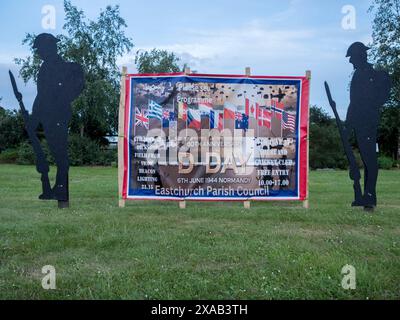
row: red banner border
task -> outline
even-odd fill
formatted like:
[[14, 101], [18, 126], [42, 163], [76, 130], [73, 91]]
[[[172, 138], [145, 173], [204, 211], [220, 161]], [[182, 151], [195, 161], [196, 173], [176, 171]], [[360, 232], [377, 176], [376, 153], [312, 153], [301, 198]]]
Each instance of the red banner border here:
[[[236, 75], [208, 74], [164, 73], [159, 73], [155, 74], [126, 74], [125, 111], [124, 148], [123, 154], [124, 164], [123, 192], [122, 197], [125, 200], [148, 201], [165, 201], [178, 202], [183, 201], [214, 202], [218, 201], [231, 202], [242, 202], [247, 200], [264, 202], [271, 201], [303, 201], [308, 199], [309, 158], [309, 108], [310, 86], [310, 79], [303, 76], [258, 76]], [[140, 197], [128, 198], [128, 161], [129, 143], [128, 139], [129, 135], [130, 96], [131, 90], [131, 78], [158, 77], [183, 77], [181, 76], [192, 77], [223, 78], [258, 79], [275, 79], [302, 80], [301, 89], [300, 140], [299, 169], [299, 198], [264, 198], [234, 199], [224, 198], [204, 199], [198, 198], [194, 199], [186, 198], [170, 198], [150, 197]]]

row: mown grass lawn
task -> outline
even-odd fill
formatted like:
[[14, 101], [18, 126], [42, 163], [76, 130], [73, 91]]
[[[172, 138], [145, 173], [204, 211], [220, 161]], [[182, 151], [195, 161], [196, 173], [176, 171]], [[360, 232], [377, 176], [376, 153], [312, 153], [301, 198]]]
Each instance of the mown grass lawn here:
[[[400, 299], [400, 171], [381, 171], [379, 185], [379, 209], [372, 214], [348, 207], [352, 197], [352, 187], [346, 172], [312, 172], [311, 177], [311, 208], [305, 211], [300, 204], [256, 203], [247, 212], [240, 203], [189, 203], [186, 211], [177, 210], [177, 203], [162, 202], [156, 203], [132, 202], [124, 209], [117, 208], [117, 171], [113, 168], [71, 168], [71, 209], [63, 211], [56, 209], [56, 203], [36, 201], [40, 189], [39, 178], [33, 167], [0, 165], [0, 299], [7, 299], [382, 299]], [[341, 287], [341, 268], [347, 264], [353, 265], [357, 272], [357, 290], [347, 291]], [[53, 265], [57, 272], [57, 290], [46, 291], [41, 288], [41, 268], [46, 265]]]

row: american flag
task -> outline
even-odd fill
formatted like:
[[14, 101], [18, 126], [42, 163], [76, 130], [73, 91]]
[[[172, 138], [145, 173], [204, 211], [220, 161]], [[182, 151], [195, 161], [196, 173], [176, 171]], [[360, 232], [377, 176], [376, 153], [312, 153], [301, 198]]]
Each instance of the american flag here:
[[296, 129], [296, 116], [285, 111], [283, 112], [282, 123], [282, 127], [283, 129], [287, 129], [294, 133]]
[[141, 111], [137, 108], [136, 107], [135, 120], [136, 120], [135, 125], [136, 127], [141, 126], [146, 127], [144, 128], [149, 129], [149, 120], [147, 115], [147, 111]]

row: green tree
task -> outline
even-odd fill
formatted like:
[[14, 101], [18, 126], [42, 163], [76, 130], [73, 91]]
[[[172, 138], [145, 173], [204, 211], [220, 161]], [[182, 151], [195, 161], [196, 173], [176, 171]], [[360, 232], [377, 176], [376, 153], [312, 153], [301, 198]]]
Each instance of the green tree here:
[[1, 107], [0, 108], [0, 153], [6, 150], [15, 148], [19, 145], [26, 140], [27, 137], [25, 132], [23, 118], [20, 112], [7, 110]]
[[173, 53], [163, 50], [154, 49], [150, 51], [137, 51], [135, 58], [135, 63], [139, 73], [173, 73], [182, 71], [179, 65], [180, 59]]
[[310, 165], [312, 169], [327, 168], [335, 168], [346, 169], [348, 165], [346, 160], [341, 141], [335, 120], [328, 115], [323, 109], [312, 105], [310, 112]]
[[372, 52], [371, 54], [375, 61], [378, 68], [388, 71], [391, 75], [393, 84], [392, 94], [390, 100], [382, 111], [382, 119], [378, 138], [381, 149], [384, 153], [393, 158], [398, 160], [400, 141], [400, 70], [400, 0], [374, 0], [370, 10], [376, 14], [373, 23], [373, 35]]
[[400, 111], [399, 106], [392, 105], [388, 105], [383, 109], [381, 117], [381, 122], [379, 130], [379, 135], [378, 139], [380, 148], [383, 153], [388, 156], [395, 160], [399, 160], [400, 144], [400, 137], [399, 133], [400, 123]]
[[[64, 7], [66, 18], [64, 26], [64, 34], [56, 36], [60, 39], [59, 48], [60, 54], [65, 60], [81, 64], [84, 69], [86, 85], [83, 94], [73, 103], [73, 114], [70, 131], [104, 143], [103, 137], [110, 134], [116, 134], [117, 130], [119, 97], [119, 86], [120, 72], [117, 66], [117, 59], [132, 49], [133, 43], [125, 34], [126, 23], [120, 15], [119, 6], [108, 6], [100, 14], [96, 21], [91, 21], [86, 18], [84, 12], [71, 4], [71, 0], [64, 0]], [[16, 59], [16, 63], [21, 66], [20, 73], [25, 82], [31, 79], [36, 80], [41, 62], [32, 49], [31, 56], [24, 59]], [[31, 47], [36, 35], [28, 34], [22, 43]]]
[[329, 116], [329, 114], [320, 107], [315, 106], [311, 106], [310, 113], [310, 124], [313, 125], [324, 126], [328, 126], [334, 124], [334, 120], [333, 118]]

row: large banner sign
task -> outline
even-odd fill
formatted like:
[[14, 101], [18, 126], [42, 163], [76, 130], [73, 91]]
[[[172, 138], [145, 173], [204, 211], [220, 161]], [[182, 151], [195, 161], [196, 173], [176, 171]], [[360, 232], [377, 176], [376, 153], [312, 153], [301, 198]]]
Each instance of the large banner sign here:
[[256, 76], [161, 74], [157, 75], [127, 75], [126, 86], [124, 168], [123, 198], [137, 200], [192, 200], [237, 201], [260, 200], [305, 200], [307, 196], [309, 79], [305, 77], [262, 77]]

